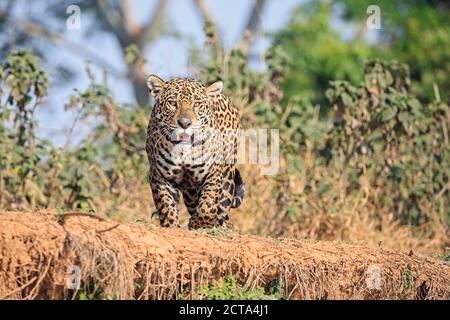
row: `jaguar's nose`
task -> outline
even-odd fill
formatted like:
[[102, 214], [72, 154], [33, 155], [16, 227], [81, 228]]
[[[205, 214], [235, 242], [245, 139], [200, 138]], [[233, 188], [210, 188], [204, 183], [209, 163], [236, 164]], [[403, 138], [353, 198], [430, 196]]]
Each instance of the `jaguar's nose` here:
[[190, 119], [186, 117], [183, 117], [177, 120], [178, 124], [184, 129], [187, 129], [192, 123], [191, 119]]

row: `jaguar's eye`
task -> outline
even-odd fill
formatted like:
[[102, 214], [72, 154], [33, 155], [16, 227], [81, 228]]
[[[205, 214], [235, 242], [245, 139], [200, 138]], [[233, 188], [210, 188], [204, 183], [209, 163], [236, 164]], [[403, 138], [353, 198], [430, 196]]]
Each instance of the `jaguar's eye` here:
[[177, 102], [174, 100], [168, 100], [166, 103], [167, 106], [172, 109], [176, 109], [177, 107]]
[[195, 111], [199, 110], [199, 109], [201, 105], [201, 103], [199, 102], [194, 102], [193, 106], [193, 110]]

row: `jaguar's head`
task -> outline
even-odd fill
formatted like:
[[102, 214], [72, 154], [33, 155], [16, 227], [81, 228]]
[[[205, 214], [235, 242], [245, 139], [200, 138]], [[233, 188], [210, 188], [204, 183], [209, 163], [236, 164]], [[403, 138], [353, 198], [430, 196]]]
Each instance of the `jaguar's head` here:
[[221, 94], [223, 85], [221, 81], [215, 82], [207, 87], [195, 80], [186, 78], [175, 78], [167, 82], [155, 75], [150, 75], [147, 80], [147, 84], [151, 94], [155, 99], [153, 114], [157, 119], [162, 132], [166, 135], [170, 135], [172, 143], [183, 143], [187, 144], [192, 143], [195, 135], [212, 127], [214, 123], [213, 99]]

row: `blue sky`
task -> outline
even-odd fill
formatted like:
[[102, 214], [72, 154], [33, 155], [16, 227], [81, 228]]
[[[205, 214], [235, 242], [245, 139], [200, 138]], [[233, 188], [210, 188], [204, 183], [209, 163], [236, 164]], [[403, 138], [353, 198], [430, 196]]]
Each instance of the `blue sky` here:
[[[170, 0], [167, 13], [170, 22], [177, 31], [183, 34], [183, 39], [177, 39], [169, 37], [160, 37], [145, 53], [149, 72], [157, 74], [166, 79], [175, 76], [184, 76], [189, 75], [188, 59], [191, 42], [200, 47], [204, 44], [204, 39], [202, 22], [191, 0]], [[74, 88], [82, 90], [86, 88], [89, 82], [84, 72], [80, 72], [78, 77], [72, 80], [67, 85], [59, 85], [53, 81], [49, 97], [37, 113], [39, 124], [38, 134], [43, 137], [49, 138], [58, 145], [64, 145], [68, 126], [72, 123], [74, 116], [71, 112], [64, 111], [64, 105]], [[231, 47], [239, 38], [253, 4], [253, 0], [206, 0], [215, 18], [226, 46]], [[105, 33], [90, 37], [83, 36], [90, 31], [85, 29], [88, 25], [89, 16], [84, 14], [81, 6], [81, 30], [70, 30], [62, 28], [70, 41], [77, 43], [99, 56], [124, 73], [126, 68], [122, 63], [120, 48], [113, 37]], [[261, 18], [262, 32], [269, 32], [278, 30], [289, 21], [292, 10], [303, 2], [303, 0], [268, 0], [267, 4]], [[52, 79], [58, 68], [67, 64], [73, 69], [84, 71], [85, 58], [64, 48], [48, 44], [52, 63], [46, 67]], [[109, 83], [118, 102], [134, 102], [132, 91], [125, 78], [111, 74], [109, 78]], [[133, 4], [136, 17], [139, 21], [146, 21], [152, 13], [156, 0], [134, 0]], [[257, 54], [263, 53], [271, 42], [261, 34], [257, 38], [254, 49]], [[88, 124], [81, 124], [76, 127], [73, 141], [78, 141], [87, 131]], [[94, 67], [94, 71], [101, 77], [101, 70]]]

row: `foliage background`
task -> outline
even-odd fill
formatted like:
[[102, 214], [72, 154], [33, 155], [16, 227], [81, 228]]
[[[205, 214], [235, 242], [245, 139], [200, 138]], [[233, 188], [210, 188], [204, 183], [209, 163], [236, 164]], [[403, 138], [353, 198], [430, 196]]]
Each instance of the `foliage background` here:
[[[449, 40], [448, 5], [443, 1], [378, 1], [383, 13], [383, 30], [374, 38], [369, 36], [365, 25], [367, 1], [308, 1], [298, 7], [281, 30], [266, 35], [272, 43], [263, 54], [264, 68], [252, 68], [252, 33], [259, 29], [249, 22], [242, 38], [232, 47], [224, 46], [219, 30], [210, 17], [204, 15], [204, 47], [191, 46], [189, 61], [193, 76], [205, 82], [221, 79], [225, 81], [225, 92], [240, 109], [245, 128], [280, 128], [282, 172], [275, 176], [261, 176], [259, 168], [251, 165], [241, 166], [248, 191], [244, 204], [231, 215], [235, 227], [243, 232], [274, 236], [357, 241], [399, 249], [414, 249], [426, 253], [443, 253], [449, 245], [449, 134], [450, 116], [448, 108]], [[150, 105], [141, 77], [145, 74], [147, 42], [129, 30], [117, 33], [128, 72], [126, 77], [135, 91], [135, 101], [118, 102], [119, 93], [109, 87], [115, 71], [100, 68], [98, 61], [88, 62], [83, 70], [89, 81], [83, 88], [76, 89], [59, 104], [74, 115], [68, 132], [73, 132], [80, 123], [88, 124], [87, 134], [77, 143], [68, 142], [61, 147], [37, 134], [36, 112], [43, 106], [55, 81], [45, 68], [47, 53], [23, 27], [13, 48], [3, 44], [0, 72], [0, 209], [53, 208], [95, 211], [119, 219], [152, 223], [154, 209], [146, 179], [147, 163], [143, 146]], [[94, 30], [115, 30], [108, 22], [106, 11], [124, 13], [120, 2], [112, 2], [111, 8], [99, 6], [86, 7], [102, 21]], [[163, 23], [154, 32], [162, 37], [178, 34]], [[54, 5], [49, 12], [57, 19], [63, 5]], [[4, 28], [12, 28], [3, 13], [0, 23]], [[196, 1], [200, 12], [204, 14], [205, 1]], [[346, 24], [347, 28], [336, 28], [336, 19]], [[255, 1], [255, 12], [266, 1]], [[353, 31], [344, 37], [342, 30]], [[54, 27], [43, 24], [49, 30], [54, 32]]]

